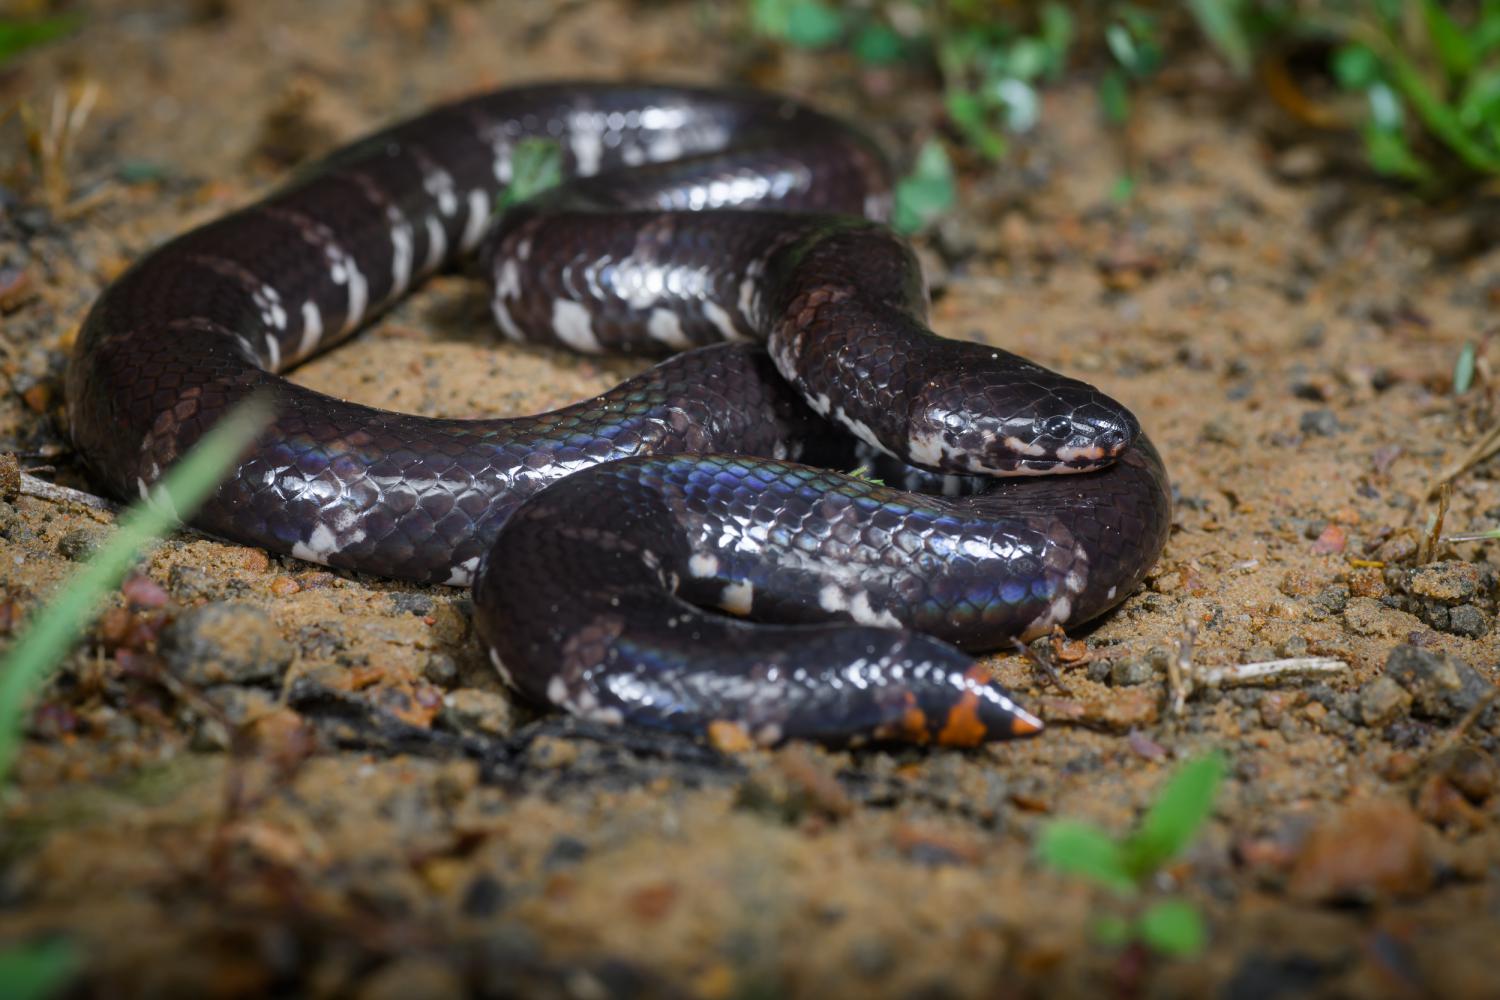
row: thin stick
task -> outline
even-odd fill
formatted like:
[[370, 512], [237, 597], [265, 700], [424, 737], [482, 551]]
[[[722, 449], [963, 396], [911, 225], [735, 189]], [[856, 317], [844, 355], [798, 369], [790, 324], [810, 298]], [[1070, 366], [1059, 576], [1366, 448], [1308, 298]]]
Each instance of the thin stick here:
[[1339, 659], [1328, 657], [1300, 657], [1218, 667], [1206, 668], [1199, 673], [1199, 679], [1205, 684], [1212, 686], [1232, 686], [1257, 683], [1289, 676], [1310, 676], [1341, 673], [1349, 670], [1349, 664]]
[[1183, 630], [1178, 640], [1176, 655], [1167, 659], [1168, 682], [1171, 696], [1170, 715], [1180, 716], [1184, 711], [1187, 698], [1193, 693], [1195, 676], [1192, 658], [1198, 630], [1198, 622], [1190, 611], [1185, 611], [1183, 617]]
[[72, 503], [98, 510], [112, 512], [119, 510], [118, 505], [106, 499], [87, 492], [61, 486], [22, 472], [20, 490], [21, 494], [61, 503]]
[[1428, 485], [1425, 495], [1430, 497], [1444, 485], [1449, 483], [1478, 464], [1500, 451], [1500, 424], [1496, 424], [1479, 439], [1458, 461], [1437, 475]]
[[1419, 549], [1418, 564], [1424, 565], [1432, 561], [1435, 554], [1446, 516], [1451, 498], [1452, 488], [1451, 482], [1443, 482], [1438, 491], [1438, 506]]

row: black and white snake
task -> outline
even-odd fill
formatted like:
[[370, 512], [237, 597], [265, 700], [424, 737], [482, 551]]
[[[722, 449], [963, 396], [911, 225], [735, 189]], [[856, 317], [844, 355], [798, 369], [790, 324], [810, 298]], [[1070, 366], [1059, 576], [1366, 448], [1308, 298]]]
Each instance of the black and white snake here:
[[[104, 292], [84, 324], [67, 377], [72, 435], [92, 469], [118, 495], [142, 493], [231, 406], [251, 394], [269, 395], [278, 416], [192, 523], [219, 536], [327, 565], [429, 583], [474, 584], [478, 631], [507, 682], [532, 699], [586, 716], [696, 733], [727, 722], [763, 744], [800, 736], [838, 742], [892, 738], [963, 745], [1040, 729], [965, 653], [1086, 621], [1120, 603], [1140, 582], [1166, 541], [1171, 501], [1162, 464], [1130, 412], [1093, 388], [986, 345], [941, 339], [927, 329], [925, 284], [908, 244], [877, 222], [889, 208], [890, 179], [878, 151], [844, 124], [776, 96], [685, 88], [568, 83], [507, 89], [444, 106], [343, 148], [262, 201], [182, 235], [146, 256]], [[447, 262], [484, 244], [499, 326], [513, 339], [552, 340], [583, 352], [680, 353], [600, 397], [546, 415], [503, 420], [430, 419], [376, 410], [293, 385], [277, 373], [339, 342]], [[570, 182], [491, 221], [518, 143], [531, 136], [558, 140]], [[798, 463], [871, 464], [890, 486]]]

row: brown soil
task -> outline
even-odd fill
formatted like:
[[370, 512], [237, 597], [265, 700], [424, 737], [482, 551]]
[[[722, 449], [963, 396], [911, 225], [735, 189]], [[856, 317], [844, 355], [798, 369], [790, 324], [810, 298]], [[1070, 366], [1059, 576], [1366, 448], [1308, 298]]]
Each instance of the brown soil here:
[[[1496, 674], [1494, 547], [1464, 542], [1421, 552], [1431, 482], [1493, 424], [1492, 382], [1455, 397], [1450, 372], [1465, 340], [1485, 341], [1500, 283], [1481, 205], [1423, 206], [1363, 174], [1343, 137], [1271, 141], [1272, 115], [1185, 55], [1189, 69], [1144, 98], [1127, 137], [1100, 126], [1088, 81], [1058, 86], [1002, 171], [967, 171], [961, 215], [925, 247], [942, 285], [935, 325], [952, 336], [985, 339], [1091, 380], [1134, 407], [1162, 449], [1180, 496], [1173, 536], [1147, 587], [1075, 645], [1056, 643], [1066, 693], [1050, 689], [1022, 656], [994, 656], [996, 674], [1052, 722], [1042, 739], [975, 751], [829, 753], [809, 746], [738, 754], [565, 722], [513, 704], [475, 652], [466, 594], [345, 576], [185, 533], [157, 546], [134, 582], [41, 699], [14, 782], [0, 794], [0, 943], [60, 932], [80, 944], [89, 992], [403, 994], [969, 996], [1027, 994], [1500, 996], [1491, 958], [1500, 922], [1500, 815], [1494, 720], [1474, 712]], [[60, 375], [70, 339], [94, 295], [123, 265], [163, 238], [248, 200], [294, 162], [446, 96], [546, 75], [744, 79], [803, 94], [875, 127], [894, 149], [909, 150], [935, 119], [932, 93], [912, 80], [863, 78], [835, 60], [751, 58], [713, 5], [678, 3], [134, 3], [97, 0], [78, 35], [5, 72], [0, 97], [44, 108], [68, 86], [98, 83], [98, 102], [75, 145], [67, 204], [51, 213], [20, 157], [0, 208], [1, 446], [60, 482], [88, 489], [63, 429]], [[530, 412], [611, 386], [631, 366], [492, 345], [475, 286], [454, 276], [437, 281], [360, 339], [295, 373], [307, 385], [382, 406], [449, 416]], [[1148, 891], [1200, 905], [1213, 930], [1205, 957], [1175, 962], [1103, 946], [1092, 921], [1130, 905], [1035, 863], [1037, 831], [1058, 815], [1128, 829], [1178, 761], [1219, 746], [1232, 772], [1208, 831]], [[36, 609], [112, 524], [112, 516], [23, 495], [0, 503], [0, 627]], [[1197, 691], [1175, 712], [1164, 669], [1190, 632], [1195, 670], [1285, 657], [1332, 656], [1348, 666], [1333, 676]], [[1483, 530], [1500, 518], [1495, 464], [1456, 477], [1443, 531]], [[1127, 161], [1140, 179], [1129, 202], [1109, 195]], [[21, 148], [13, 119], [0, 152]]]

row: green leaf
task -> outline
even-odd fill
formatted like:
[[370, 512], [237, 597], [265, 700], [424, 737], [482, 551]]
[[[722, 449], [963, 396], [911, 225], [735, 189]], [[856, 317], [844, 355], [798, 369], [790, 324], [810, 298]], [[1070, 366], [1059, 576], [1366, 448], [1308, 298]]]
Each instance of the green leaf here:
[[520, 141], [511, 152], [511, 180], [497, 200], [497, 213], [558, 185], [562, 179], [562, 148], [556, 140], [543, 138], [531, 138]]
[[1380, 78], [1381, 70], [1380, 60], [1370, 48], [1359, 44], [1348, 44], [1340, 47], [1334, 51], [1331, 60], [1331, 69], [1336, 80], [1342, 88], [1353, 91], [1366, 89]]
[[1104, 832], [1091, 824], [1060, 818], [1048, 824], [1042, 830], [1038, 840], [1038, 854], [1043, 862], [1064, 873], [1078, 875], [1124, 894], [1135, 892], [1135, 883], [1126, 864], [1119, 845]]
[[1091, 930], [1096, 941], [1107, 948], [1117, 949], [1122, 948], [1129, 944], [1134, 936], [1132, 926], [1126, 918], [1117, 914], [1108, 914], [1098, 917], [1092, 922]]
[[787, 24], [791, 7], [796, 0], [752, 0], [750, 7], [750, 19], [752, 32], [764, 36], [784, 40], [787, 33]]
[[895, 189], [893, 224], [899, 231], [909, 233], [919, 231], [951, 209], [956, 202], [956, 181], [946, 150], [940, 142], [931, 139], [920, 150], [912, 172], [898, 182]]
[[1429, 167], [1411, 151], [1403, 133], [1398, 130], [1382, 129], [1372, 125], [1364, 129], [1364, 138], [1372, 167], [1379, 173], [1414, 181], [1425, 181], [1431, 179], [1432, 173]]
[[9, 1000], [46, 1000], [59, 994], [76, 973], [80, 964], [80, 956], [75, 947], [65, 940], [53, 940], [31, 945], [14, 946], [0, 951], [0, 994]]
[[1215, 752], [1185, 763], [1171, 776], [1156, 802], [1148, 810], [1139, 827], [1122, 845], [1126, 869], [1137, 879], [1144, 878], [1184, 850], [1212, 812], [1219, 788], [1227, 770], [1227, 761], [1222, 753]]
[[1136, 188], [1136, 181], [1129, 173], [1122, 173], [1116, 177], [1111, 186], [1109, 194], [1110, 200], [1118, 205], [1130, 200], [1134, 195]]
[[1461, 79], [1471, 72], [1477, 61], [1477, 55], [1471, 40], [1449, 16], [1437, 0], [1423, 0], [1423, 12], [1429, 35], [1445, 70], [1453, 79]]
[[0, 66], [26, 50], [49, 42], [72, 32], [82, 23], [82, 17], [77, 15], [65, 15], [34, 20], [0, 19]]
[[1476, 366], [1477, 344], [1472, 340], [1466, 342], [1461, 350], [1455, 363], [1452, 381], [1452, 395], [1461, 395], [1467, 392], [1472, 384]]
[[1241, 77], [1248, 76], [1252, 63], [1252, 45], [1245, 26], [1245, 0], [1189, 0], [1189, 6], [1202, 32], [1226, 59], [1235, 73]]
[[1040, 16], [1040, 36], [1047, 50], [1048, 56], [1046, 72], [1049, 77], [1056, 78], [1065, 68], [1067, 56], [1074, 34], [1074, 22], [1072, 14], [1066, 6], [1057, 2], [1049, 2], [1043, 5]]
[[1140, 937], [1152, 950], [1171, 957], [1186, 958], [1201, 954], [1207, 944], [1208, 934], [1206, 925], [1198, 909], [1189, 902], [1181, 900], [1165, 900], [1152, 904], [1141, 916], [1139, 922]]
[[820, 48], [831, 44], [839, 39], [845, 30], [843, 15], [838, 9], [813, 0], [804, 0], [793, 5], [788, 12], [785, 37], [791, 45], [806, 48]]
[[1141, 57], [1134, 40], [1127, 29], [1121, 24], [1116, 23], [1106, 26], [1105, 37], [1107, 45], [1119, 64], [1133, 73]]
[[1016, 40], [1010, 47], [1006, 55], [1005, 63], [1009, 76], [1024, 81], [1035, 79], [1047, 69], [1049, 62], [1049, 53], [1045, 44], [1039, 38], [1023, 37]]
[[1004, 139], [992, 123], [990, 114], [980, 96], [970, 91], [957, 90], [946, 93], [945, 102], [949, 117], [964, 135], [967, 142], [991, 160], [997, 160], [1004, 155], [1005, 147]]
[[4, 781], [19, 746], [22, 718], [32, 696], [93, 617], [107, 593], [117, 587], [143, 547], [174, 528], [209, 496], [272, 417], [268, 401], [252, 398], [238, 406], [206, 434], [151, 492], [151, 500], [137, 503], [120, 515], [117, 531], [42, 609], [0, 662], [0, 784]]
[[1393, 80], [1429, 131], [1460, 157], [1470, 168], [1489, 173], [1500, 173], [1500, 155], [1483, 147], [1466, 131], [1455, 110], [1433, 92], [1421, 74], [1412, 63], [1400, 50], [1391, 50], [1389, 64]]
[[1123, 126], [1129, 120], [1131, 104], [1128, 85], [1123, 74], [1116, 70], [1110, 70], [1103, 74], [1099, 83], [1099, 101], [1106, 121], [1115, 126]]
[[897, 32], [882, 24], [872, 23], [864, 26], [855, 38], [853, 44], [853, 51], [859, 60], [868, 65], [888, 65], [902, 59], [906, 51], [906, 42]]

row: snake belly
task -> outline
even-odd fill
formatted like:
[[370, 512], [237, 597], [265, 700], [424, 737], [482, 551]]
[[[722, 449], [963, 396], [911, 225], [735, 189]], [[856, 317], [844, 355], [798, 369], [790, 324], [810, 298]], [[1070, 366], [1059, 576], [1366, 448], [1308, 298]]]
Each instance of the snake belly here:
[[[217, 536], [329, 566], [420, 582], [474, 585], [477, 630], [501, 676], [527, 698], [592, 718], [700, 735], [731, 725], [762, 744], [806, 737], [839, 744], [886, 738], [962, 746], [1041, 729], [966, 653], [1086, 621], [1114, 607], [1139, 584], [1166, 542], [1171, 500], [1163, 464], [1128, 410], [1094, 389], [991, 346], [943, 339], [927, 329], [925, 284], [909, 245], [879, 223], [890, 207], [890, 174], [874, 145], [843, 123], [776, 96], [699, 88], [560, 83], [507, 89], [442, 106], [338, 150], [259, 202], [179, 236], [142, 258], [102, 293], [81, 329], [66, 378], [72, 437], [93, 472], [116, 496], [149, 495], [166, 468], [241, 399], [268, 396], [277, 416], [191, 523]], [[336, 399], [289, 382], [278, 373], [346, 338], [432, 273], [482, 246], [496, 320], [510, 339], [555, 342], [577, 351], [675, 355], [597, 398], [536, 416], [485, 421], [401, 415]], [[568, 182], [493, 219], [520, 144], [533, 137], [558, 141]], [[800, 463], [874, 464], [890, 486]]]

